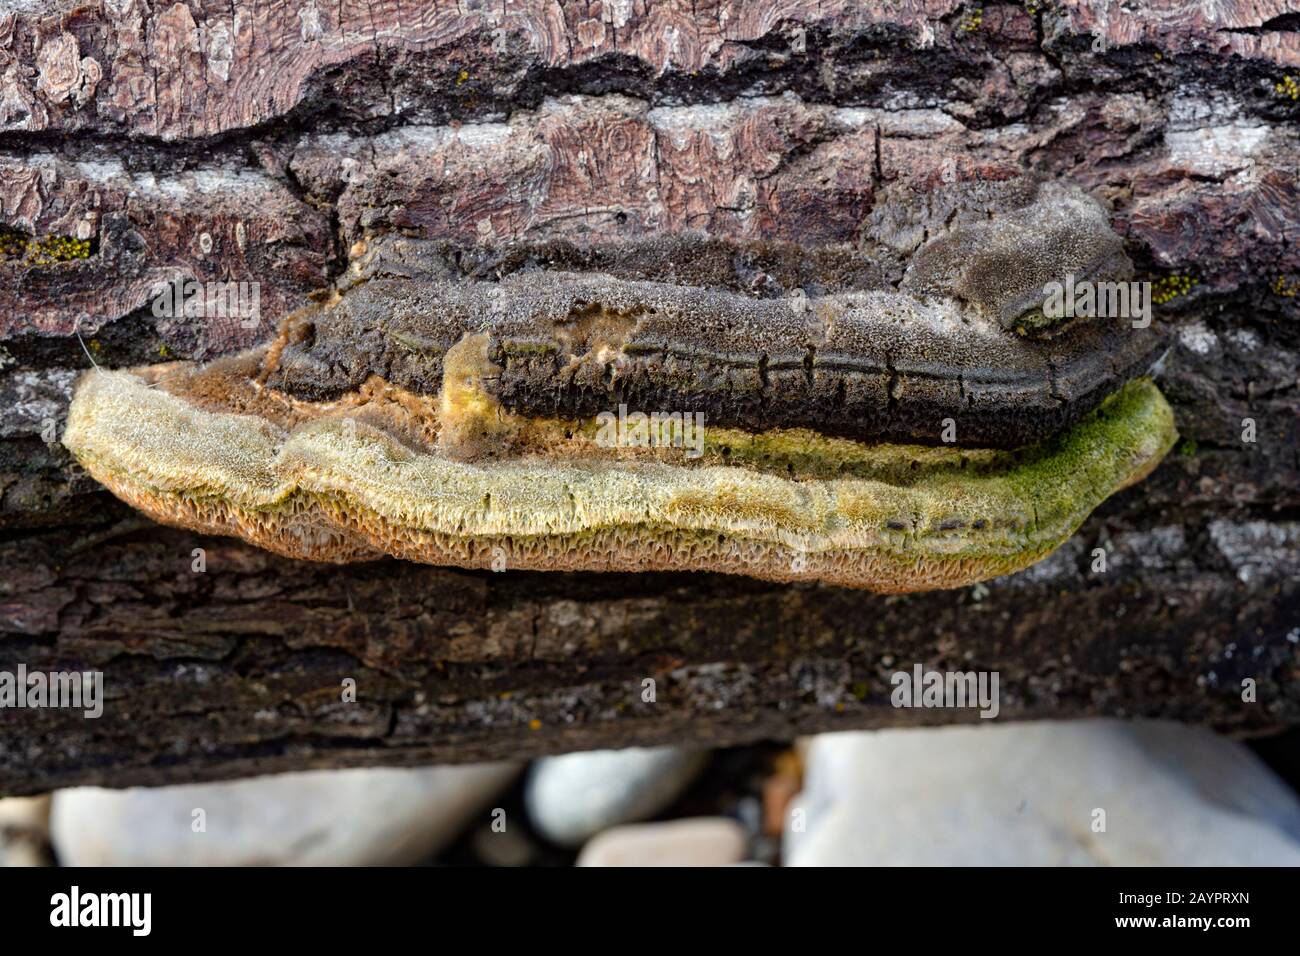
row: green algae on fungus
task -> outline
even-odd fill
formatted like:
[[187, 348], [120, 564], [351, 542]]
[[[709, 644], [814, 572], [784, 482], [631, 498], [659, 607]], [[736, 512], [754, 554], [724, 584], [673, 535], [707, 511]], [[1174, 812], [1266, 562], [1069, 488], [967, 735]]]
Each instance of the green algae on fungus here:
[[[593, 422], [517, 418], [483, 401], [473, 376], [490, 372], [469, 360], [442, 397], [417, 396], [372, 378], [359, 392], [330, 403], [305, 403], [274, 392], [249, 377], [247, 359], [200, 369], [181, 364], [129, 372], [92, 371], [79, 383], [64, 441], [91, 474], [124, 500], [165, 523], [237, 537], [294, 558], [342, 562], [389, 555], [429, 563], [486, 569], [502, 558], [514, 569], [608, 571], [709, 570], [780, 580], [810, 579], [892, 593], [962, 586], [1032, 565], [1062, 544], [1103, 499], [1149, 474], [1176, 440], [1171, 410], [1151, 380], [1139, 379], [1123, 387], [1063, 434], [1015, 452], [860, 443], [793, 431], [753, 435], [727, 430], [711, 432], [703, 457], [692, 460], [679, 449], [604, 449], [592, 443]], [[497, 423], [484, 432], [455, 419], [461, 416]], [[465, 438], [493, 446], [462, 455]]]

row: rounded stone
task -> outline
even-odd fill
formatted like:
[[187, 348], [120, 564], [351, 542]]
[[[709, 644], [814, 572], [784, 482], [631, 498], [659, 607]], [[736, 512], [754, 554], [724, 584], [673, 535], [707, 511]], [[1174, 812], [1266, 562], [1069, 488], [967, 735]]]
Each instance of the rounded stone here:
[[973, 865], [1086, 866], [1300, 865], [1300, 799], [1244, 745], [1206, 730], [1167, 722], [1083, 720], [820, 735], [807, 747], [805, 789], [790, 803], [783, 852], [787, 866]]
[[534, 764], [525, 787], [525, 801], [530, 819], [540, 834], [558, 845], [576, 847], [608, 827], [647, 819], [666, 809], [689, 787], [706, 765], [709, 754], [668, 747], [583, 752], [541, 759]]
[[578, 858], [577, 865], [586, 867], [727, 866], [743, 863], [747, 842], [745, 830], [741, 824], [729, 817], [682, 819], [656, 823], [619, 826], [599, 834], [586, 845]]
[[300, 772], [208, 784], [114, 790], [90, 787], [60, 791], [54, 795], [51, 819], [52, 838], [61, 865], [94, 866], [404, 865], [424, 861], [447, 845], [518, 774], [517, 764], [485, 764], [412, 769], [358, 769]]

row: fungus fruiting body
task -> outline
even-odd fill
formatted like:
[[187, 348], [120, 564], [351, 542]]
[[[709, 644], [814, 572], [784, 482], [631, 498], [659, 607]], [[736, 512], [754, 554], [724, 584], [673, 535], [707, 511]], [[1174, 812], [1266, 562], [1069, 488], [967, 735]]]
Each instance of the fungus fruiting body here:
[[[1102, 276], [1129, 268], [1116, 241], [1102, 234], [1093, 208], [1073, 194], [1040, 189], [1034, 202], [1058, 201], [1039, 234], [1021, 204], [1000, 232], [979, 221], [921, 247], [901, 288], [849, 253], [801, 259], [785, 250], [729, 250], [730, 260], [705, 241], [546, 254], [547, 262], [483, 281], [453, 275], [434, 246], [403, 240], [373, 242], [331, 294], [284, 322], [276, 339], [257, 349], [202, 366], [185, 363], [86, 373], [70, 410], [64, 441], [93, 476], [124, 500], [165, 523], [238, 537], [290, 557], [343, 562], [384, 556], [473, 568], [612, 571], [701, 569], [779, 580], [816, 580], [892, 593], [960, 586], [1027, 567], [1057, 548], [1104, 498], [1148, 475], [1176, 440], [1171, 410], [1145, 372], [1161, 344], [1152, 330], [1092, 318], [1050, 328], [1016, 323], [1036, 306], [1034, 287], [1057, 269]], [[1046, 258], [1016, 271], [1002, 264], [1019, 242]], [[746, 294], [758, 261], [779, 295]], [[600, 273], [556, 258], [599, 259]], [[800, 296], [783, 294], [798, 272]]]

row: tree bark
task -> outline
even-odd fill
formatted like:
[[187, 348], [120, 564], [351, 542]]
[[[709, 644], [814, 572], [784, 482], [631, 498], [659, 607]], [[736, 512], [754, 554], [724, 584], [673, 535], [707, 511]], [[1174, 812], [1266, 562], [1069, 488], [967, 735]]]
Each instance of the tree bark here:
[[[85, 253], [0, 256], [0, 670], [102, 670], [107, 700], [101, 719], [59, 709], [0, 709], [0, 792], [24, 793], [77, 784], [158, 784], [311, 767], [462, 761], [644, 743], [723, 744], [824, 730], [976, 719], [973, 712], [891, 707], [889, 675], [913, 667], [1000, 672], [1002, 719], [1106, 715], [1174, 717], [1249, 733], [1300, 721], [1300, 149], [1300, 19], [1285, 2], [1036, 4], [654, 3], [362, 4], [31, 0], [0, 16], [0, 231], [30, 245], [50, 236], [86, 241]], [[728, 241], [787, 240], [809, 248], [872, 243], [886, 233], [897, 196], [1029, 172], [1076, 181], [1105, 201], [1139, 271], [1170, 297], [1156, 317], [1172, 334], [1159, 379], [1184, 440], [1150, 479], [1109, 501], [1057, 555], [1023, 573], [965, 590], [899, 597], [713, 575], [590, 575], [466, 572], [384, 561], [340, 568], [287, 561], [238, 543], [158, 527], [131, 513], [81, 473], [57, 441], [75, 377], [93, 361], [106, 367], [223, 355], [270, 337], [278, 320], [342, 273], [357, 241], [391, 231], [448, 242], [485, 274], [512, 245], [639, 239], [694, 230]], [[260, 283], [258, 323], [155, 318], [149, 303], [154, 284], [179, 277]], [[356, 680], [356, 702], [343, 702], [344, 680]]]

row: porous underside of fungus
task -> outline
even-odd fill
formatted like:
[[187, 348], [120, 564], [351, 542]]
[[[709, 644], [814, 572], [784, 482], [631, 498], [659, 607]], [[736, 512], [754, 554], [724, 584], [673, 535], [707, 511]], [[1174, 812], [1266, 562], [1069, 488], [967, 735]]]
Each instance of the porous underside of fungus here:
[[290, 557], [342, 562], [390, 555], [422, 562], [466, 567], [604, 571], [708, 570], [782, 580], [812, 579], [892, 593], [961, 586], [1029, 566], [1057, 548], [1105, 497], [1148, 474], [1176, 439], [1170, 408], [1149, 379], [1131, 381], [1068, 430], [1034, 446], [1008, 451], [856, 443], [794, 428], [758, 433], [709, 427], [698, 457], [679, 447], [605, 447], [594, 421], [521, 417], [503, 408], [483, 386], [492, 374], [488, 335], [474, 335], [447, 354], [447, 384], [437, 396], [417, 395], [373, 375], [359, 388], [328, 402], [304, 402], [258, 381], [268, 356], [260, 351], [200, 367], [179, 363], [132, 371], [92, 371], [79, 383], [64, 440], [92, 475], [124, 500], [165, 523], [239, 537]]

